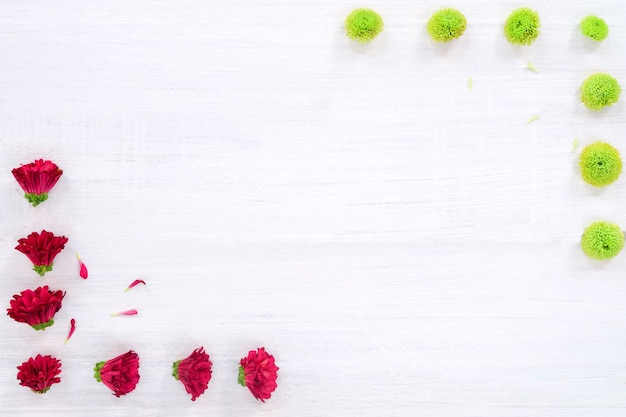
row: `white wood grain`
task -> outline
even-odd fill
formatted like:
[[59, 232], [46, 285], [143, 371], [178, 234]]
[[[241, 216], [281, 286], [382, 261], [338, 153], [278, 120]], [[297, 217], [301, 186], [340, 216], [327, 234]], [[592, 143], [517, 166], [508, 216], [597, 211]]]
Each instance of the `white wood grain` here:
[[[577, 246], [584, 226], [602, 218], [626, 225], [626, 179], [598, 192], [585, 185], [576, 170], [575, 137], [584, 145], [602, 138], [626, 152], [624, 102], [597, 114], [584, 109], [576, 94], [583, 79], [594, 71], [608, 71], [626, 85], [626, 9], [617, 1], [545, 1], [367, 2], [214, 0], [89, 2], [26, 0], [0, 6], [0, 302], [7, 305], [13, 293], [45, 283], [68, 292], [53, 328], [38, 333], [5, 317], [0, 322], [0, 400], [3, 415], [50, 416], [343, 416], [418, 415], [528, 417], [612, 417], [626, 414], [626, 283], [624, 254], [605, 264], [588, 261]], [[257, 346], [266, 346], [280, 366], [277, 392], [263, 405], [236, 384], [238, 359]], [[66, 172], [46, 202], [34, 209], [23, 199], [9, 169], [39, 157], [54, 159]], [[118, 400], [92, 378], [94, 364], [132, 348], [141, 355], [141, 380], [135, 392]], [[42, 228], [67, 235], [71, 242], [43, 280], [30, 270], [28, 259], [13, 249], [17, 239]], [[214, 376], [207, 393], [194, 403], [170, 374], [171, 363], [204, 344], [214, 363]], [[62, 382], [42, 397], [16, 384], [16, 366], [35, 353], [52, 353], [63, 360]], [[512, 47], [504, 39], [501, 27], [509, 12], [522, 5], [537, 9], [542, 19], [542, 36], [529, 48]], [[352, 44], [342, 33], [342, 22], [352, 7], [374, 7], [384, 18], [385, 30], [370, 46]], [[430, 14], [444, 6], [458, 7], [469, 21], [463, 38], [444, 46], [434, 45], [424, 30]], [[598, 46], [584, 40], [576, 27], [581, 18], [591, 13], [606, 18], [611, 36]], [[88, 281], [78, 279], [73, 251], [78, 251], [91, 271]], [[63, 343], [71, 316], [79, 327], [67, 347]], [[109, 317], [112, 311], [137, 307], [138, 317]], [[123, 289], [136, 277], [149, 283], [126, 294]], [[529, 60], [539, 69], [538, 75], [524, 68]]]

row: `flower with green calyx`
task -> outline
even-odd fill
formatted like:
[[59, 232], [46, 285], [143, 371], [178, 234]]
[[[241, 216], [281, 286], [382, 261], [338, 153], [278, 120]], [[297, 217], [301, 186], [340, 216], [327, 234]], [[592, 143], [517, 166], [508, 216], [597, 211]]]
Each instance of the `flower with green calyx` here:
[[607, 260], [617, 256], [624, 246], [624, 234], [619, 226], [615, 224], [603, 221], [593, 223], [586, 228], [583, 234], [581, 243], [583, 251], [592, 259], [601, 260]]
[[97, 381], [102, 383], [113, 392], [116, 397], [125, 395], [135, 390], [137, 383], [139, 382], [140, 376], [138, 371], [139, 367], [139, 355], [135, 352], [131, 350], [110, 360], [95, 363], [94, 372], [94, 377]]
[[371, 9], [362, 8], [353, 10], [347, 17], [345, 21], [345, 27], [347, 36], [361, 43], [367, 43], [373, 40], [383, 29], [383, 22], [382, 18], [378, 13]]
[[445, 43], [452, 40], [460, 37], [465, 31], [467, 24], [465, 16], [458, 10], [450, 8], [445, 8], [434, 13], [428, 21], [427, 29], [432, 38], [436, 41]]
[[506, 37], [510, 43], [528, 46], [534, 42], [539, 35], [540, 20], [537, 12], [529, 8], [520, 8], [515, 10], [510, 14], [505, 22], [504, 31]]
[[620, 176], [622, 169], [622, 161], [619, 151], [608, 143], [600, 142], [595, 142], [585, 147], [580, 156], [579, 164], [583, 180], [594, 187], [604, 187], [616, 181]]
[[212, 363], [209, 356], [202, 346], [192, 352], [187, 358], [174, 362], [172, 366], [173, 370], [172, 375], [175, 379], [181, 381], [185, 389], [191, 396], [191, 400], [194, 401], [207, 390], [210, 381], [212, 376]]
[[583, 83], [581, 87], [581, 100], [585, 105], [588, 108], [592, 110], [600, 110], [607, 106], [611, 106], [618, 102], [621, 92], [621, 88], [617, 80], [609, 74], [605, 73], [595, 73], [588, 77]]
[[582, 19], [580, 23], [580, 29], [582, 34], [596, 41], [601, 41], [607, 38], [609, 32], [609, 28], [605, 21], [598, 17], [593, 15], [589, 15]]
[[7, 315], [16, 321], [30, 325], [34, 330], [44, 330], [54, 324], [53, 318], [57, 311], [62, 308], [62, 301], [66, 293], [60, 290], [54, 291], [49, 290], [48, 286], [42, 286], [34, 290], [25, 290], [18, 294], [14, 295], [10, 303], [10, 307], [7, 311]]

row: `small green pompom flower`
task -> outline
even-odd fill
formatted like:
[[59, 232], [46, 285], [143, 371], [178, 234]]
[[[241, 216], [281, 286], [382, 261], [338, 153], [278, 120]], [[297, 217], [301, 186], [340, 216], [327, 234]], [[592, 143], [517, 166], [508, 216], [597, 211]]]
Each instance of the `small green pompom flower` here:
[[592, 110], [599, 110], [606, 106], [610, 106], [618, 102], [621, 92], [621, 88], [617, 80], [607, 73], [595, 73], [588, 77], [583, 83], [581, 89], [581, 100], [585, 105], [588, 108]]
[[524, 45], [528, 46], [536, 40], [539, 34], [540, 20], [537, 12], [529, 8], [520, 8], [513, 11], [508, 17], [504, 26], [504, 33], [510, 43]]
[[583, 234], [581, 243], [583, 251], [590, 257], [597, 260], [606, 260], [615, 257], [622, 249], [624, 245], [624, 234], [618, 225], [611, 223], [602, 221], [593, 223], [586, 228]]
[[608, 37], [609, 28], [605, 21], [598, 17], [593, 15], [589, 15], [582, 19], [580, 25], [580, 29], [582, 34], [596, 41], [602, 41]]
[[353, 10], [348, 16], [345, 21], [345, 25], [347, 36], [362, 43], [367, 43], [373, 40], [383, 29], [383, 21], [380, 15], [376, 12], [374, 10], [362, 8]]
[[465, 16], [458, 10], [449, 8], [445, 8], [438, 11], [433, 14], [428, 22], [427, 29], [433, 39], [438, 42], [447, 42], [453, 39], [458, 38], [463, 34], [466, 28], [467, 24]]
[[585, 147], [581, 153], [579, 163], [584, 181], [596, 187], [604, 187], [616, 181], [620, 175], [622, 170], [622, 162], [619, 151], [608, 143], [600, 142], [596, 142]]

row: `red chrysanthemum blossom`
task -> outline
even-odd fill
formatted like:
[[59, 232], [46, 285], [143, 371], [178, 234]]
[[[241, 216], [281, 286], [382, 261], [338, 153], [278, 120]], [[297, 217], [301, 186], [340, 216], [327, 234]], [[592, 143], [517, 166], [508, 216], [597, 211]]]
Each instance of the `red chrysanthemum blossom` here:
[[180, 380], [183, 384], [187, 392], [192, 395], [192, 401], [204, 393], [212, 376], [212, 363], [209, 358], [209, 355], [205, 353], [204, 348], [195, 349], [187, 358], [173, 363], [173, 370], [172, 374], [176, 380]]
[[274, 357], [266, 352], [264, 346], [254, 351], [250, 351], [247, 357], [241, 359], [240, 363], [238, 380], [239, 384], [248, 388], [255, 398], [263, 402], [271, 397], [271, 394], [277, 387], [276, 381], [279, 368], [275, 365], [275, 361]]
[[36, 206], [48, 198], [48, 193], [58, 181], [63, 172], [56, 164], [48, 160], [40, 159], [12, 170], [13, 175], [25, 193], [25, 198], [34, 206]]
[[44, 276], [45, 272], [52, 271], [53, 261], [57, 254], [63, 250], [69, 239], [64, 236], [56, 236], [52, 233], [42, 229], [41, 234], [34, 232], [30, 234], [27, 238], [22, 238], [18, 240], [18, 245], [15, 249], [25, 254], [31, 261], [34, 265], [33, 269], [41, 276]]
[[61, 361], [49, 355], [43, 356], [39, 354], [34, 358], [30, 358], [18, 367], [17, 379], [20, 380], [20, 385], [28, 387], [34, 392], [42, 394], [48, 391], [52, 384], [58, 383], [62, 380], [56, 376], [61, 373]]
[[24, 290], [19, 295], [15, 294], [10, 302], [10, 308], [7, 309], [7, 315], [18, 322], [27, 323], [36, 330], [44, 330], [54, 324], [54, 316], [56, 312], [62, 308], [62, 301], [66, 293], [60, 290], [54, 291], [50, 291], [46, 285], [33, 290]]
[[131, 350], [110, 360], [97, 363], [94, 369], [95, 372], [94, 377], [97, 381], [102, 383], [114, 392], [112, 393], [117, 397], [128, 394], [134, 390], [140, 378], [138, 371], [139, 365], [139, 355], [135, 352]]

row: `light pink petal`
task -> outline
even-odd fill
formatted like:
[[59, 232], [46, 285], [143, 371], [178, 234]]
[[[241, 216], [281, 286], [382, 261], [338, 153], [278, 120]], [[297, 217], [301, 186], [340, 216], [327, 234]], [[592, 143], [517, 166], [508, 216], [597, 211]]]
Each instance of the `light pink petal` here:
[[130, 310], [119, 312], [113, 313], [112, 316], [118, 316], [122, 315], [127, 316], [137, 315], [138, 313], [138, 311], [134, 309], [131, 310]]
[[76, 323], [74, 318], [73, 317], [70, 321], [70, 329], [66, 339], [65, 340], [64, 344], [67, 344], [70, 339], [72, 336], [76, 328]]
[[146, 285], [146, 282], [142, 280], [134, 280], [125, 290], [126, 293], [128, 291], [137, 285], [140, 284]]
[[87, 279], [88, 277], [88, 270], [86, 266], [82, 261], [78, 253], [76, 253], [76, 255], [79, 265], [80, 269], [79, 272], [79, 276], [84, 279]]

